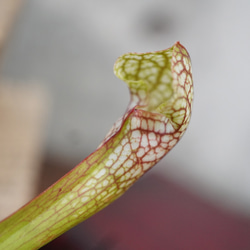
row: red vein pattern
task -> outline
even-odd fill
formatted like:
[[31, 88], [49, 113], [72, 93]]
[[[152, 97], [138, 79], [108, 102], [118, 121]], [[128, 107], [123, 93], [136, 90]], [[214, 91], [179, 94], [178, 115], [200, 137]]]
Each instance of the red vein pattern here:
[[0, 224], [0, 247], [7, 249], [35, 249], [45, 244], [80, 222], [86, 219], [109, 204], [123, 193], [139, 178], [160, 160], [179, 140], [187, 128], [190, 119], [193, 96], [192, 76], [190, 59], [187, 51], [178, 41], [174, 46], [166, 50], [143, 54], [129, 53], [119, 57], [114, 66], [114, 71], [118, 78], [126, 82], [130, 90], [131, 98], [129, 106], [123, 117], [116, 122], [98, 149], [66, 175], [43, 193]]

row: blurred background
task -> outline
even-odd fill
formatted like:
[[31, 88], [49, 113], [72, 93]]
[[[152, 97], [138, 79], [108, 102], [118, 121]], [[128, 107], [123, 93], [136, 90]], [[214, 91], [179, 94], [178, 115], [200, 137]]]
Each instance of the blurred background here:
[[[121, 1], [39, 0], [8, 1], [0, 0], [0, 20], [7, 20], [6, 27], [0, 27], [0, 57], [0, 120], [2, 124], [0, 135], [0, 169], [1, 173], [0, 194], [2, 198], [0, 214], [2, 218], [48, 186], [95, 150], [113, 124], [124, 112], [129, 100], [127, 85], [113, 75], [113, 65], [117, 57], [126, 52], [144, 52], [165, 49], [180, 41], [187, 49], [191, 55], [195, 88], [195, 98], [190, 126], [181, 141], [167, 156], [121, 198], [112, 205], [48, 245], [44, 249], [93, 249], [250, 249], [250, 168], [249, 141], [250, 113], [249, 84], [250, 2], [246, 0], [212, 0], [208, 1], [188, 0]], [[17, 196], [21, 199], [13, 205], [13, 196]]]

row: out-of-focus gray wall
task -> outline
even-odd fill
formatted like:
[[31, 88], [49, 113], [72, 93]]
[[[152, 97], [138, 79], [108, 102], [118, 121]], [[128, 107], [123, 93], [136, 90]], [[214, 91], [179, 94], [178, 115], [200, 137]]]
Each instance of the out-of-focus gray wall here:
[[43, 83], [50, 93], [52, 101], [47, 140], [47, 150], [52, 154], [74, 159], [81, 160], [94, 150], [117, 118], [123, 114], [129, 99], [128, 91], [124, 83], [114, 77], [112, 69], [117, 57], [126, 52], [142, 52], [165, 49], [178, 40], [187, 48], [192, 58], [195, 89], [194, 108], [190, 126], [182, 140], [153, 171], [161, 171], [187, 185], [205, 197], [209, 197], [218, 203], [250, 213], [250, 134], [249, 130], [250, 124], [250, 82], [249, 77], [250, 59], [250, 2], [246, 0], [212, 0], [208, 1], [188, 0], [165, 1], [155, 0], [98, 1], [62, 0], [27, 0], [19, 17], [15, 28], [4, 52], [0, 72], [2, 78], [27, 82], [34, 80]]

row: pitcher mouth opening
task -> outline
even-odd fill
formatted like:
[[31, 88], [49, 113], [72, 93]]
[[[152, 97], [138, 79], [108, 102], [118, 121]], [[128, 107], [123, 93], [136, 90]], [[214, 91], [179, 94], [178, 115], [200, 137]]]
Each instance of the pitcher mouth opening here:
[[191, 62], [189, 55], [185, 48], [178, 42], [168, 49], [149, 53], [127, 53], [117, 59], [114, 68], [114, 72], [117, 77], [126, 82], [130, 90], [131, 98], [128, 108], [128, 110], [135, 108], [154, 113], [162, 114], [170, 120], [175, 128], [180, 128], [183, 124], [188, 122], [186, 118], [190, 116], [193, 97]]

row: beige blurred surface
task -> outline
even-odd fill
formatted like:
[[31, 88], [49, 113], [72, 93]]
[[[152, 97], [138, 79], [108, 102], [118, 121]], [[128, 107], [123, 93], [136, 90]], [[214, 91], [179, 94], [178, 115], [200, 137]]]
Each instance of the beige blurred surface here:
[[13, 212], [33, 197], [35, 193], [34, 187], [36, 187], [36, 184], [40, 170], [43, 144], [43, 138], [42, 133], [45, 123], [46, 105], [44, 91], [37, 87], [32, 86], [18, 87], [10, 87], [12, 86], [2, 84], [0, 87], [0, 202], [0, 219], [1, 219]]

